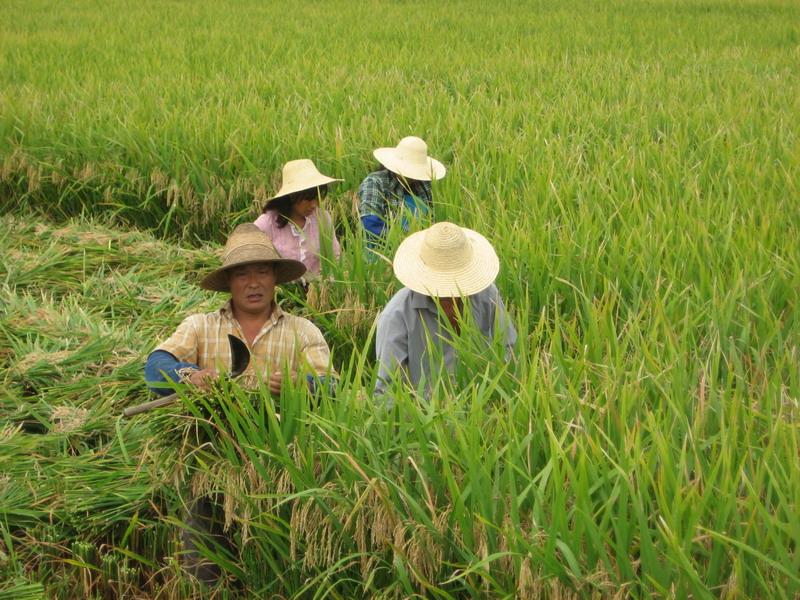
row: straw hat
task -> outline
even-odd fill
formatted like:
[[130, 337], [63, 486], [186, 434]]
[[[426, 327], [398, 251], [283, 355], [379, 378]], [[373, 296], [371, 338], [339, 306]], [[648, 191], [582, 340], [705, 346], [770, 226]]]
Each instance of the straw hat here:
[[282, 172], [282, 184], [277, 194], [270, 198], [267, 207], [273, 201], [288, 195], [305, 190], [308, 190], [335, 182], [339, 182], [344, 180], [329, 177], [320, 173], [311, 159], [299, 159], [287, 162], [283, 167]]
[[492, 246], [487, 239], [475, 231], [446, 222], [442, 222], [407, 237], [398, 248], [393, 261], [394, 273], [403, 285], [416, 292], [433, 297], [455, 297], [468, 296], [482, 291], [491, 285], [499, 272], [499, 260]]
[[255, 225], [251, 223], [245, 223], [237, 226], [227, 240], [222, 255], [222, 266], [205, 276], [200, 283], [200, 288], [216, 291], [230, 291], [226, 271], [237, 266], [263, 262], [273, 263], [276, 273], [276, 283], [285, 283], [299, 278], [305, 273], [306, 267], [302, 262], [290, 259], [282, 258], [274, 246], [270, 238]]
[[395, 148], [378, 148], [372, 153], [380, 163], [389, 170], [406, 178], [424, 181], [438, 180], [444, 177], [446, 172], [445, 166], [437, 160], [427, 156], [427, 144], [420, 137], [411, 136], [403, 138]]

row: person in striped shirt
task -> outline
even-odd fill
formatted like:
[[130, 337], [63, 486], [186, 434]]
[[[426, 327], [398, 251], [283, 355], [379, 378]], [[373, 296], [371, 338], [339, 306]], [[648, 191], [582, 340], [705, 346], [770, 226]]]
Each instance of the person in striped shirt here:
[[307, 319], [286, 313], [274, 301], [275, 285], [299, 279], [307, 268], [299, 261], [281, 257], [268, 237], [253, 224], [244, 224], [237, 227], [228, 239], [223, 254], [223, 265], [206, 276], [199, 285], [205, 289], [230, 293], [230, 299], [216, 312], [190, 315], [180, 324], [175, 332], [149, 355], [145, 369], [146, 380], [153, 391], [163, 395], [171, 392], [171, 388], [158, 385], [168, 380], [187, 383], [206, 389], [212, 381], [230, 370], [232, 358], [227, 335], [232, 334], [246, 343], [251, 356], [250, 363], [239, 380], [246, 387], [256, 387], [262, 380], [274, 395], [279, 393], [287, 373], [306, 379], [313, 393], [320, 383], [333, 375], [329, 348], [320, 330]]
[[[255, 224], [239, 225], [230, 236], [224, 248], [222, 266], [205, 276], [200, 285], [205, 289], [229, 293], [230, 299], [216, 312], [190, 315], [180, 324], [175, 332], [149, 355], [145, 369], [147, 385], [160, 395], [172, 391], [162, 386], [167, 380], [184, 382], [206, 390], [219, 375], [230, 371], [232, 360], [228, 334], [234, 335], [246, 343], [251, 360], [239, 380], [245, 387], [256, 387], [263, 382], [272, 394], [279, 394], [286, 383], [285, 378], [288, 373], [296, 382], [304, 378], [313, 393], [324, 380], [336, 376], [331, 366], [329, 348], [320, 330], [306, 319], [286, 313], [274, 301], [275, 285], [298, 279], [307, 270], [302, 262], [281, 257], [268, 237]], [[205, 556], [203, 548], [218, 546], [234, 553], [231, 539], [223, 532], [224, 512], [217, 495], [197, 496], [190, 492], [185, 507], [181, 563], [200, 582], [209, 586], [219, 580], [221, 569]]]

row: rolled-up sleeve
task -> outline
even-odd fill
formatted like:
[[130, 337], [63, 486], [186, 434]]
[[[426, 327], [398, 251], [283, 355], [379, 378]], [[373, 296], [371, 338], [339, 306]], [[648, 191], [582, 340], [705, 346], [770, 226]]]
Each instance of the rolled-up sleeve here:
[[303, 358], [304, 368], [317, 377], [336, 376], [336, 374], [331, 363], [330, 351], [329, 347], [320, 330], [313, 323], [304, 320], [300, 336], [302, 360]]
[[200, 339], [196, 322], [198, 315], [193, 315], [188, 317], [179, 325], [174, 333], [166, 340], [155, 349], [171, 353], [178, 361], [196, 364], [200, 364], [199, 355], [199, 345]]
[[155, 350], [148, 357], [146, 362], [144, 371], [146, 384], [150, 390], [160, 395], [166, 395], [172, 392], [172, 388], [158, 385], [169, 380], [176, 383], [180, 381], [177, 371], [182, 368], [188, 367], [199, 369], [196, 364], [189, 362], [183, 362], [179, 361], [170, 353], [163, 350]]

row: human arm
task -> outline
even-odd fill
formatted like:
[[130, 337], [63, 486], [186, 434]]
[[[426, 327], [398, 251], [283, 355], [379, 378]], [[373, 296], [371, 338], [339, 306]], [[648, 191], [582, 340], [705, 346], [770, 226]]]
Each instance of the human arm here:
[[337, 375], [331, 363], [330, 349], [320, 330], [309, 321], [305, 322], [309, 325], [306, 329], [302, 351], [304, 366], [306, 370], [305, 379], [311, 396], [318, 397], [325, 389], [328, 395], [332, 395], [338, 379]]
[[[328, 251], [332, 251], [333, 259], [338, 259], [341, 255], [341, 249], [339, 241], [337, 237], [332, 217], [329, 212], [320, 209], [319, 212], [321, 216], [319, 219], [319, 236], [320, 256], [329, 257]], [[330, 245], [326, 244], [330, 239]]]
[[393, 309], [390, 303], [378, 317], [376, 335], [376, 360], [378, 364], [378, 370], [374, 393], [378, 395], [383, 395], [397, 372], [406, 373], [408, 362], [408, 327], [402, 313]]
[[494, 292], [495, 318], [496, 325], [499, 336], [503, 339], [507, 359], [513, 358], [513, 348], [517, 339], [517, 333], [512, 320], [506, 309], [503, 301], [499, 294], [499, 292], [495, 287]]
[[184, 369], [192, 369], [199, 371], [199, 366], [193, 363], [184, 361], [180, 361], [172, 354], [164, 350], [157, 349], [148, 356], [144, 369], [145, 381], [149, 389], [155, 393], [163, 396], [172, 393], [172, 388], [158, 386], [159, 383], [163, 383], [170, 381], [176, 383], [181, 382], [182, 378], [178, 371]]
[[271, 394], [279, 394], [287, 377], [291, 378], [295, 382], [305, 381], [310, 392], [316, 396], [323, 388], [332, 392], [337, 380], [336, 373], [331, 365], [330, 350], [320, 330], [312, 323], [306, 319], [293, 316], [285, 316], [291, 320], [291, 326], [295, 340], [295, 344], [291, 354], [285, 357], [286, 362], [283, 369], [272, 370], [267, 381]]
[[377, 237], [383, 236], [386, 226], [385, 220], [386, 206], [386, 192], [379, 178], [369, 174], [364, 180], [359, 187], [358, 191], [359, 203], [359, 214], [361, 223], [367, 233]]
[[214, 368], [204, 368], [199, 364], [198, 337], [194, 317], [188, 317], [178, 327], [171, 337], [160, 345], [148, 356], [144, 371], [146, 383], [151, 390], [160, 395], [168, 395], [173, 389], [151, 384], [163, 383], [167, 381], [178, 382], [187, 382], [202, 388], [207, 388], [210, 380], [218, 378], [218, 371]]
[[254, 222], [257, 227], [271, 238], [272, 236], [272, 228], [275, 218], [275, 211], [270, 210], [261, 214]]

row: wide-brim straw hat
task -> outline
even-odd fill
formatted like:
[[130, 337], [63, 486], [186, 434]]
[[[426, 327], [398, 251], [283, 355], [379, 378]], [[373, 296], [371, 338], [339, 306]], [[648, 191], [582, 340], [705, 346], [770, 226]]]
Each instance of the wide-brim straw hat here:
[[393, 263], [393, 270], [399, 281], [409, 289], [428, 296], [439, 297], [461, 297], [478, 293], [491, 286], [499, 271], [499, 260], [493, 247], [485, 237], [475, 231], [447, 222], [442, 222], [407, 237], [397, 249]]
[[335, 182], [340, 182], [344, 180], [329, 177], [319, 172], [319, 171], [311, 159], [298, 159], [287, 162], [283, 167], [282, 174], [282, 184], [280, 189], [274, 196], [270, 198], [267, 205], [268, 207], [274, 201], [291, 194], [302, 191], [312, 189]]
[[276, 283], [285, 283], [300, 278], [306, 271], [306, 267], [302, 262], [281, 257], [268, 236], [255, 225], [251, 223], [238, 225], [228, 238], [222, 253], [222, 266], [205, 276], [200, 283], [200, 288], [216, 291], [230, 291], [227, 271], [238, 266], [264, 262], [273, 263], [276, 275]]
[[375, 158], [387, 169], [406, 178], [424, 181], [438, 180], [444, 177], [446, 173], [446, 168], [441, 162], [428, 156], [427, 144], [420, 137], [410, 136], [402, 139], [395, 148], [379, 148], [373, 151]]

